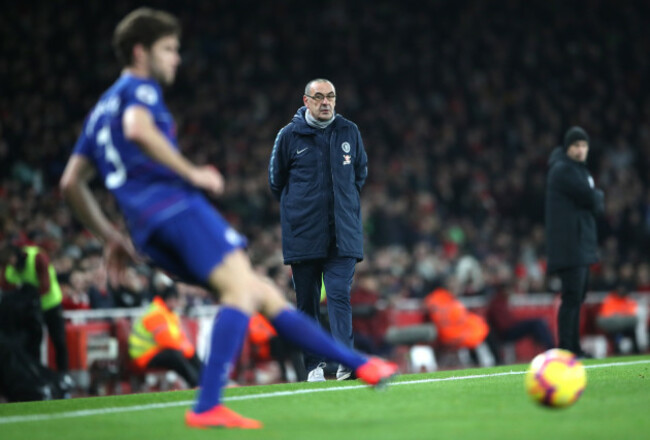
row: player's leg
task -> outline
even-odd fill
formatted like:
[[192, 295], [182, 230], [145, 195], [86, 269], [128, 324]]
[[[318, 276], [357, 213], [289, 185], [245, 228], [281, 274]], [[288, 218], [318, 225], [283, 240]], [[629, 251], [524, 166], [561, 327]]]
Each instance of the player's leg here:
[[233, 230], [221, 216], [205, 202], [194, 206], [159, 225], [142, 249], [157, 265], [187, 281], [206, 286], [220, 297], [221, 306], [213, 324], [208, 356], [205, 361], [200, 380], [200, 388], [194, 408], [186, 413], [186, 422], [189, 426], [203, 428], [214, 426], [244, 428], [260, 428], [262, 423], [242, 417], [221, 405], [221, 392], [228, 378], [232, 364], [240, 350], [248, 327], [249, 317], [256, 307], [250, 283], [250, 266], [242, 250], [246, 243], [245, 239]]
[[205, 362], [197, 398], [193, 411], [188, 411], [186, 415], [187, 424], [194, 427], [220, 426], [252, 429], [262, 427], [261, 423], [241, 416], [224, 407], [221, 403], [223, 389], [227, 383], [232, 366], [240, 352], [248, 327], [250, 315], [256, 311], [262, 294], [257, 286], [256, 279], [246, 256], [242, 250], [236, 249], [227, 255], [220, 264], [211, 271], [207, 283], [213, 291], [218, 293], [220, 309], [215, 319], [212, 330], [209, 355]]

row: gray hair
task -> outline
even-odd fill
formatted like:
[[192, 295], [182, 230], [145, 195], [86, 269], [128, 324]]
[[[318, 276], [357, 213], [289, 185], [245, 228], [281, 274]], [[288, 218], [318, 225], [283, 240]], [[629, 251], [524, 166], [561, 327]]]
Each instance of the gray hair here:
[[314, 83], [325, 82], [331, 84], [333, 88], [335, 88], [334, 87], [333, 83], [329, 80], [324, 78], [315, 78], [317, 79], [313, 79], [307, 83], [305, 87], [304, 94], [308, 96], [310, 89]]

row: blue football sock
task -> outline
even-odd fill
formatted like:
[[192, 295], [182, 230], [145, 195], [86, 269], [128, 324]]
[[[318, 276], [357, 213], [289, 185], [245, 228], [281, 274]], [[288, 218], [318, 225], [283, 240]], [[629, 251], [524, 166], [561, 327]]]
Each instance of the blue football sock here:
[[348, 348], [337, 342], [320, 327], [317, 323], [310, 319], [305, 315], [293, 309], [285, 309], [274, 318], [271, 321], [279, 335], [301, 348], [340, 363], [354, 370], [365, 363], [367, 359], [357, 352]]
[[232, 307], [224, 306], [220, 310], [215, 318], [212, 331], [209, 356], [203, 368], [198, 396], [194, 411], [198, 413], [208, 411], [220, 403], [222, 390], [228, 381], [232, 364], [239, 353], [246, 335], [250, 317], [241, 311]]

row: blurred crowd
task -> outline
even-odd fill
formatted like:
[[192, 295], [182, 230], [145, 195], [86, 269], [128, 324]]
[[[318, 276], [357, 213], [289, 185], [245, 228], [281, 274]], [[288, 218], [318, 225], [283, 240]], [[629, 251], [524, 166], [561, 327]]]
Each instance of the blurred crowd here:
[[[373, 285], [383, 297], [420, 297], [453, 274], [464, 294], [482, 294], [505, 278], [514, 279], [516, 292], [529, 293], [550, 291], [545, 271], [544, 196], [548, 156], [570, 125], [582, 125], [592, 139], [588, 166], [606, 197], [606, 215], [598, 222], [603, 261], [592, 269], [592, 290], [606, 291], [624, 282], [630, 290], [650, 291], [650, 174], [650, 69], [649, 3], [641, 1], [618, 2], [603, 0], [578, 5], [555, 0], [485, 2], [474, 0], [415, 2], [380, 0], [373, 2], [326, 1], [315, 3], [292, 0], [281, 2], [200, 0], [184, 2], [163, 1], [156, 5], [179, 15], [183, 23], [182, 64], [176, 85], [167, 91], [166, 100], [177, 121], [181, 150], [195, 162], [216, 164], [226, 177], [226, 194], [215, 202], [234, 226], [250, 238], [250, 252], [255, 265], [291, 292], [290, 274], [282, 262], [277, 202], [269, 194], [266, 169], [275, 136], [300, 106], [304, 85], [315, 76], [329, 78], [337, 88], [337, 111], [359, 125], [369, 157], [369, 177], [361, 199], [366, 231], [366, 258], [357, 270], [373, 278]], [[110, 46], [114, 24], [139, 3], [122, 0], [108, 4], [68, 1], [10, 4], [0, 17], [0, 235], [40, 244], [49, 254], [62, 282], [68, 308], [137, 306], [145, 299], [149, 274], [145, 266], [133, 270], [128, 287], [107, 290], [99, 243], [76, 223], [62, 203], [57, 184], [87, 111], [120, 72]], [[189, 303], [210, 301], [202, 290], [183, 285], [182, 292]], [[107, 192], [99, 197], [111, 220], [120, 223], [115, 203]]]

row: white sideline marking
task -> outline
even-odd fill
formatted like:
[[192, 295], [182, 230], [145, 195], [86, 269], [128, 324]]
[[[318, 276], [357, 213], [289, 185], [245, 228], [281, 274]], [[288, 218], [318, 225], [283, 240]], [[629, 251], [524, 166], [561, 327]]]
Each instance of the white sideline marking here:
[[[182, 401], [131, 406], [71, 411], [53, 414], [41, 414], [0, 417], [0, 425], [14, 423], [62, 419], [138, 411], [184, 406], [190, 406], [194, 401]], [[225, 397], [223, 401], [236, 401], [277, 397], [325, 392], [360, 389], [369, 387], [367, 385], [357, 385], [353, 386], [342, 386], [327, 388], [294, 390]], [[449, 381], [475, 379], [524, 374], [526, 370], [476, 375], [456, 376], [396, 382], [391, 383], [390, 387], [397, 386]], [[635, 365], [640, 364], [649, 364], [650, 360], [640, 360], [638, 361], [616, 362], [603, 364], [587, 365], [586, 369]]]

